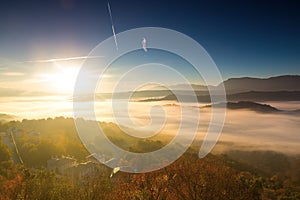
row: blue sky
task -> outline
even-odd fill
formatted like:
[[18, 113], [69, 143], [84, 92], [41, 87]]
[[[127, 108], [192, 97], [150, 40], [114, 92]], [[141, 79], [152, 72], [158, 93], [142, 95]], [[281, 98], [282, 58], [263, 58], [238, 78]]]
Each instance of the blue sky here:
[[[207, 50], [218, 66], [224, 78], [247, 76], [264, 77], [286, 74], [300, 74], [300, 4], [294, 1], [195, 1], [116, 1], [110, 0], [115, 27], [117, 33], [133, 28], [151, 26], [170, 28], [186, 34], [196, 40]], [[12, 62], [82, 56], [86, 56], [97, 44], [112, 35], [111, 26], [107, 8], [107, 1], [48, 0], [43, 1], [1, 1], [0, 12], [0, 64]], [[36, 69], [32, 65], [18, 66], [14, 65], [5, 66], [13, 71], [23, 70], [29, 72]]]

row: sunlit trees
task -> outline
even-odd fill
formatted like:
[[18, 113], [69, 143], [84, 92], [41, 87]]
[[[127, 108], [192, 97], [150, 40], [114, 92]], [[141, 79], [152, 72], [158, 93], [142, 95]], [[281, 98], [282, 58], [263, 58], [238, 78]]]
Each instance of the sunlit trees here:
[[[99, 171], [95, 174], [78, 179], [47, 171], [43, 167], [51, 156], [71, 155], [78, 160], [85, 160], [88, 154], [78, 137], [72, 119], [58, 118], [43, 120], [25, 120], [21, 122], [11, 122], [4, 127], [14, 127], [20, 131], [16, 140], [17, 145], [25, 164], [23, 167], [14, 165], [8, 147], [0, 142], [0, 200], [19, 199], [71, 199], [75, 200], [80, 199], [94, 200], [99, 199], [171, 200], [182, 199], [196, 200], [201, 199], [277, 199], [300, 199], [300, 195], [298, 161], [282, 164], [283, 168], [278, 168], [270, 166], [262, 168], [272, 172], [274, 168], [277, 173], [262, 173], [251, 165], [232, 160], [229, 156], [219, 155], [209, 155], [203, 159], [199, 159], [196, 152], [192, 148], [175, 162], [165, 168], [148, 173], [134, 174], [119, 172], [110, 178], [111, 170], [99, 164]], [[161, 147], [164, 144], [155, 138], [141, 141], [132, 140], [129, 147], [127, 142], [123, 144], [124, 149], [130, 147], [133, 152], [145, 152], [152, 151]], [[113, 138], [116, 144], [128, 141], [126, 137], [121, 137], [122, 131], [110, 123], [102, 123], [103, 127], [109, 132], [108, 138]], [[266, 157], [272, 160], [279, 156], [280, 161], [287, 161], [284, 156], [271, 153], [254, 153], [249, 152], [242, 154], [249, 158], [260, 155], [259, 161]], [[281, 170], [292, 166], [293, 172], [284, 172], [280, 174]], [[41, 135], [29, 134], [28, 132], [39, 132]]]
[[9, 151], [7, 146], [1, 142], [2, 140], [0, 135], [0, 162], [6, 161], [10, 160], [11, 155]]
[[[145, 174], [131, 174], [121, 173], [116, 178], [112, 194], [113, 194], [113, 198], [119, 197], [122, 199], [146, 199], [150, 200], [155, 199], [183, 199], [199, 200], [202, 199], [255, 199], [257, 195], [260, 196], [261, 190], [255, 190], [256, 186], [249, 189], [248, 186], [242, 184], [240, 180], [240, 174], [227, 166], [222, 162], [210, 155], [204, 159], [198, 159], [196, 155], [191, 155], [187, 154], [169, 166], [163, 169]], [[250, 179], [254, 178], [251, 174]]]
[[21, 182], [22, 178], [18, 171], [15, 167], [11, 158], [11, 154], [7, 146], [1, 142], [1, 137], [0, 139], [0, 198], [1, 200], [16, 199], [17, 197], [17, 192], [15, 191], [19, 190], [22, 186]]

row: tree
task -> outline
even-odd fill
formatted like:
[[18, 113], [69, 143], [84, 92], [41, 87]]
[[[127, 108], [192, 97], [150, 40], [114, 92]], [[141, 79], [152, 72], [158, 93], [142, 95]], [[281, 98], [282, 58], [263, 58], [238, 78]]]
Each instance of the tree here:
[[11, 159], [11, 154], [7, 146], [8, 145], [3, 144], [0, 136], [0, 162], [7, 161]]

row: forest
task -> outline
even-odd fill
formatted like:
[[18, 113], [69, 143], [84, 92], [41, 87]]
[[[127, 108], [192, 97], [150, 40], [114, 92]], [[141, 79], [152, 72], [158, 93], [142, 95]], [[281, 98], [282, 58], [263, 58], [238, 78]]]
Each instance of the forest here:
[[[232, 199], [300, 199], [300, 172], [297, 167], [300, 163], [299, 157], [294, 157], [274, 152], [262, 151], [240, 151], [226, 152], [219, 154], [210, 154], [202, 159], [198, 159], [196, 146], [191, 146], [186, 153], [175, 162], [165, 168], [148, 173], [132, 174], [119, 171], [114, 174], [112, 169], [96, 161], [97, 170], [78, 179], [73, 178], [60, 172], [47, 169], [47, 161], [54, 157], [68, 156], [73, 158], [78, 162], [86, 162], [89, 154], [78, 137], [73, 119], [69, 118], [58, 117], [53, 119], [27, 120], [6, 122], [0, 125], [0, 132], [14, 131], [16, 145], [23, 163], [17, 163], [14, 158], [16, 153], [4, 142], [0, 143], [0, 200], [19, 199], [129, 199], [149, 199]], [[136, 141], [122, 135], [122, 131], [113, 123], [99, 123], [106, 131], [108, 136], [114, 143], [126, 146], [131, 145], [131, 150], [138, 152], [146, 152], [154, 150], [164, 145], [164, 141], [158, 138]]]

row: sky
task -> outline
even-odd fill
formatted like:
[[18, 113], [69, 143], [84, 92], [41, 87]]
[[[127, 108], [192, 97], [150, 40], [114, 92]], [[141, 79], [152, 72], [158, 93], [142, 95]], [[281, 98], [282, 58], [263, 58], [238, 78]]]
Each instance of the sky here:
[[[119, 33], [129, 29], [141, 27], [162, 27], [176, 30], [190, 36], [206, 49], [218, 67], [224, 79], [249, 76], [254, 77], [267, 77], [288, 74], [300, 74], [300, 4], [296, 1], [267, 1], [263, 0], [257, 1], [165, 1], [122, 1], [110, 0], [115, 32]], [[85, 1], [73, 0], [49, 0], [39, 1], [30, 0], [26, 1], [1, 1], [0, 15], [0, 88], [7, 93], [19, 92], [25, 90], [43, 92], [42, 85], [47, 85], [49, 90], [60, 92], [70, 91], [82, 61], [95, 46], [107, 38], [112, 36], [111, 24], [106, 1], [89, 0]], [[57, 58], [69, 58], [57, 60]]]

